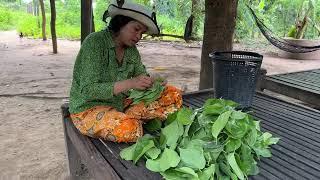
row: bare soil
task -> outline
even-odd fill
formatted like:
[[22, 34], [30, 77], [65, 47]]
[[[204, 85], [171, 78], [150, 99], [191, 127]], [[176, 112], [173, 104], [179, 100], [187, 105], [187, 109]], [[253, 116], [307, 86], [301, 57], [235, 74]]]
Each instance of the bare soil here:
[[[58, 40], [58, 54], [52, 54], [51, 40], [46, 41], [23, 38], [21, 40], [15, 31], [0, 32], [0, 114], [1, 118], [0, 123], [0, 179], [65, 179], [67, 175], [67, 166], [60, 108], [61, 104], [67, 99], [71, 82], [74, 61], [80, 46], [80, 41]], [[157, 73], [167, 77], [168, 82], [187, 91], [194, 91], [198, 89], [200, 67], [201, 43], [188, 44], [173, 42], [158, 42], [142, 41], [138, 45], [143, 61], [151, 74]], [[235, 44], [233, 49], [254, 51], [264, 55], [263, 67], [267, 69], [268, 74], [275, 74], [320, 68], [320, 60], [298, 60], [284, 59], [277, 57], [277, 50], [269, 45], [254, 43], [250, 45]]]

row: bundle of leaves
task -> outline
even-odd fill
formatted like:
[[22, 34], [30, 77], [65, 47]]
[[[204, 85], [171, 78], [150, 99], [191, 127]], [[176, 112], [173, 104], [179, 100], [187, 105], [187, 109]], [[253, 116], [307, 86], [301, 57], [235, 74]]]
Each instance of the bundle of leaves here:
[[135, 164], [142, 156], [146, 161], [145, 165], [148, 169], [155, 172], [159, 172], [165, 179], [192, 179], [196, 180], [221, 179], [247, 179], [249, 175], [255, 175], [259, 173], [257, 162], [262, 157], [271, 157], [270, 145], [278, 143], [279, 138], [273, 138], [271, 134], [267, 132], [261, 132], [259, 122], [255, 120], [250, 114], [235, 110], [237, 104], [232, 101], [217, 99], [208, 99], [202, 108], [193, 110], [187, 108], [183, 108], [175, 113], [170, 115], [167, 120], [163, 124], [156, 120], [150, 122], [144, 127], [148, 130], [152, 132], [152, 135], [146, 134], [142, 137], [133, 145], [121, 151], [120, 156], [126, 160], [132, 160]]
[[147, 105], [153, 102], [159, 98], [165, 87], [162, 85], [161, 84], [163, 83], [163, 79], [161, 78], [157, 78], [153, 84], [154, 85], [150, 88], [146, 90], [136, 90], [134, 89], [130, 91], [130, 95], [128, 98], [133, 100], [133, 105], [143, 102]]

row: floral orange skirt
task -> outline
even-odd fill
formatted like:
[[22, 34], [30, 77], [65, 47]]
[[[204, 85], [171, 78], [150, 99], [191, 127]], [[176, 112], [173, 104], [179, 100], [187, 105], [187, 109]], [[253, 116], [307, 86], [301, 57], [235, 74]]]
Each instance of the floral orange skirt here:
[[109, 141], [118, 142], [136, 142], [137, 139], [143, 135], [143, 129], [142, 124], [147, 121], [151, 119], [158, 118], [162, 120], [166, 119], [167, 115], [174, 112], [180, 108], [182, 104], [182, 96], [180, 90], [172, 86], [166, 86], [159, 99], [152, 103], [146, 106], [142, 103], [130, 106], [131, 100], [126, 99], [124, 103], [126, 108], [125, 113], [117, 111], [117, 110], [109, 106], [96, 106], [85, 111], [78, 113], [70, 115], [73, 122], [76, 128], [83, 134], [92, 137], [97, 138], [101, 138]]
[[109, 106], [97, 106], [83, 112], [75, 114], [71, 114], [71, 118], [74, 124], [79, 131], [83, 134], [91, 137], [100, 138], [115, 142], [136, 142], [137, 138], [142, 136], [143, 134], [142, 122], [127, 115], [121, 112], [119, 112], [115, 109]]

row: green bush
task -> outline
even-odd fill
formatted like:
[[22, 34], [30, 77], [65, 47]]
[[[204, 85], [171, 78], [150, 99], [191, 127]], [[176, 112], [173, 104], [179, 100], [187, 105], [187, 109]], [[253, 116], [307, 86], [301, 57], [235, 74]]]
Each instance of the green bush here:
[[[21, 32], [25, 35], [23, 36], [28, 36], [36, 38], [40, 38], [41, 36], [41, 28], [40, 26], [39, 28], [38, 19], [37, 17], [30, 14], [25, 14], [19, 21], [17, 28], [18, 33], [19, 32]], [[40, 24], [41, 27], [41, 24], [41, 22], [39, 22]]]
[[159, 14], [158, 13], [157, 18], [158, 25], [162, 33], [168, 34], [172, 34], [183, 35], [184, 33], [185, 23], [179, 22], [170, 18], [166, 15], [161, 15]]
[[61, 25], [57, 25], [56, 28], [57, 37], [61, 38], [72, 39], [80, 39], [80, 36], [81, 30], [80, 26], [73, 26], [66, 24], [59, 24]]
[[16, 28], [14, 26], [14, 20], [12, 12], [11, 12], [7, 9], [3, 7], [0, 7], [0, 30], [8, 30]]

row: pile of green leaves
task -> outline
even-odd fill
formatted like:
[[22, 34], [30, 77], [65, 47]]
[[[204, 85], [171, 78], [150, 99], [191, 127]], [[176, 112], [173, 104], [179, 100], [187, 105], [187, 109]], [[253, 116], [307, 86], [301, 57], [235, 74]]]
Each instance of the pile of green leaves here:
[[132, 105], [137, 104], [143, 101], [146, 105], [151, 104], [149, 103], [153, 102], [159, 98], [165, 87], [162, 85], [163, 79], [161, 78], [157, 78], [153, 84], [154, 85], [150, 88], [146, 90], [136, 90], [134, 89], [130, 91], [130, 95], [128, 98], [133, 100], [133, 101]]
[[167, 120], [162, 125], [152, 120], [148, 126], [148, 129], [154, 131], [153, 135], [147, 134], [142, 137], [133, 145], [121, 151], [120, 156], [126, 160], [131, 160], [135, 163], [143, 156], [146, 160], [146, 166], [149, 170], [160, 173], [166, 179], [192, 179], [197, 180], [220, 179], [245, 179], [250, 175], [255, 175], [259, 173], [257, 162], [261, 157], [271, 157], [270, 145], [278, 143], [279, 138], [273, 138], [271, 134], [267, 132], [263, 133], [260, 130], [259, 121], [254, 120], [252, 116], [246, 113], [234, 109], [238, 105], [232, 101], [220, 99], [208, 99], [202, 108], [194, 110], [183, 108], [173, 114], [169, 115]]

